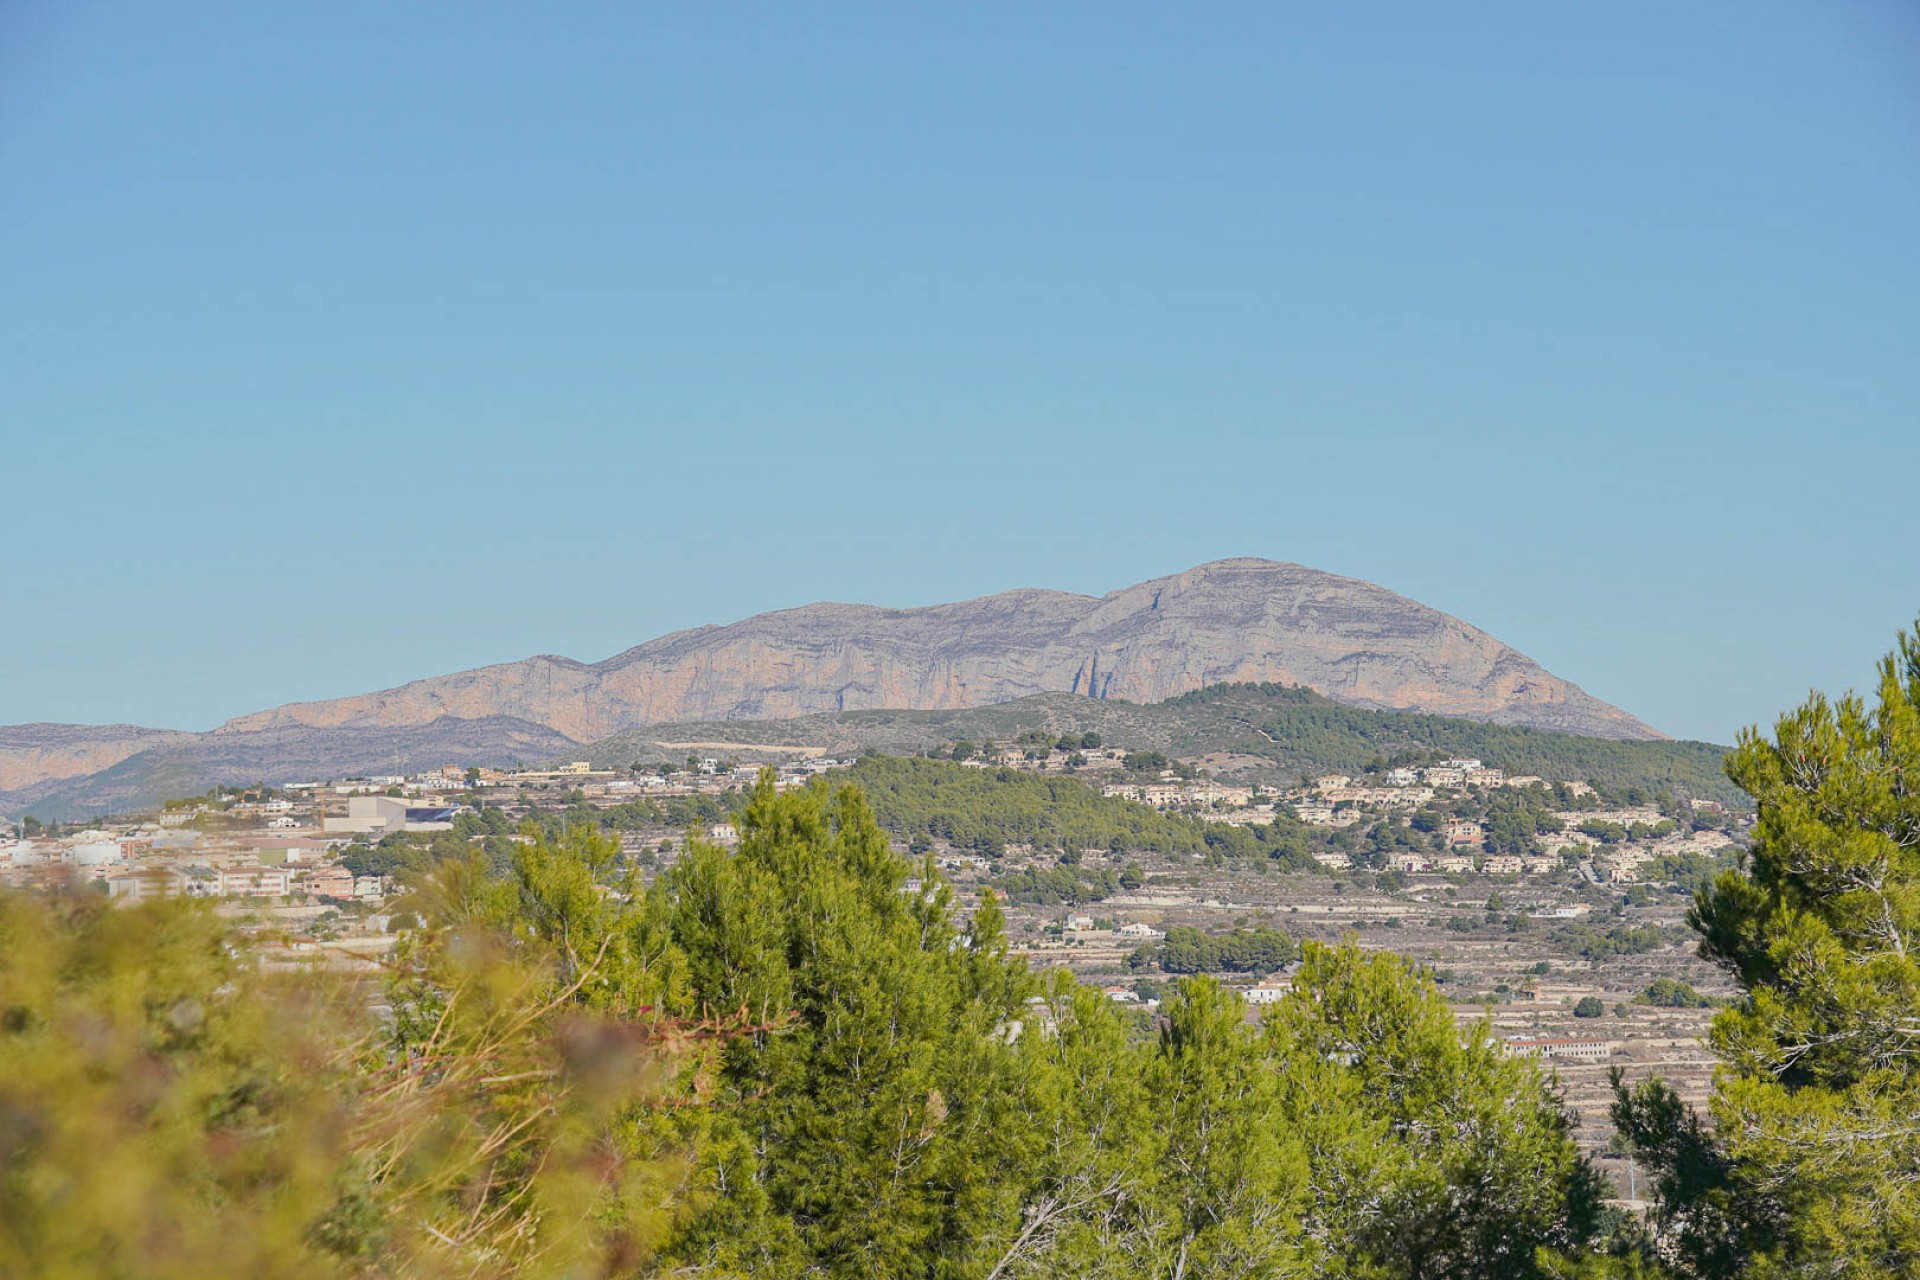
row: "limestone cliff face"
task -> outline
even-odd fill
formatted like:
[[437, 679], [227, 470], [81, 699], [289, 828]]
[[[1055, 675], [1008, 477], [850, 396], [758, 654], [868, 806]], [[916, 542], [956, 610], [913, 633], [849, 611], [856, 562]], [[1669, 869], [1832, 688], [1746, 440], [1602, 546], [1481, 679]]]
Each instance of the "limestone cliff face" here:
[[217, 733], [254, 732], [278, 727], [369, 728], [426, 724], [442, 718], [507, 717], [542, 725], [583, 743], [654, 722], [781, 718], [822, 711], [892, 708], [953, 709], [1055, 691], [1147, 703], [1221, 681], [1271, 681], [1305, 685], [1347, 704], [1374, 709], [1408, 709], [1613, 738], [1658, 738], [1658, 733], [1470, 625], [1373, 584], [1284, 563], [1239, 559], [1215, 562], [1096, 598], [1043, 590], [1014, 591], [965, 602], [898, 611], [860, 605], [818, 604], [668, 635], [593, 665], [548, 655], [421, 681], [359, 697], [287, 706], [231, 721]]

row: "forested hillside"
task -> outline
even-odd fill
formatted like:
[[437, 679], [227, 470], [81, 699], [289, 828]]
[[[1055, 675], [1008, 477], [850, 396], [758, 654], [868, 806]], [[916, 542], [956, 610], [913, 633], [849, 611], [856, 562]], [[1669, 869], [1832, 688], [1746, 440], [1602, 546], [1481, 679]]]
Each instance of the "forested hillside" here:
[[[1071, 856], [1092, 848], [1117, 853], [1196, 854], [1216, 858], [1272, 859], [1282, 869], [1314, 870], [1311, 851], [1324, 846], [1328, 832], [1310, 830], [1283, 812], [1259, 827], [1236, 827], [1158, 811], [1135, 802], [1105, 796], [1082, 779], [964, 766], [952, 762], [875, 754], [813, 782], [812, 789], [825, 792], [850, 781], [862, 789], [881, 828], [916, 854], [939, 845], [996, 859], [1014, 845]], [[733, 818], [751, 801], [745, 788], [720, 794], [639, 799], [601, 806], [581, 799], [563, 808], [532, 811], [523, 820], [554, 836], [575, 827], [615, 831], [659, 828], [698, 829]], [[430, 866], [437, 858], [464, 850], [472, 839], [486, 840], [504, 866], [506, 842], [513, 828], [503, 809], [489, 807], [456, 815], [451, 831], [432, 836], [401, 833], [385, 838], [377, 850], [350, 853], [356, 871], [381, 873]]]
[[1349, 708], [1302, 687], [1270, 685], [1215, 685], [1162, 703], [1142, 705], [1052, 693], [961, 711], [869, 711], [806, 716], [790, 720], [714, 721], [663, 726], [606, 740], [583, 753], [600, 767], [622, 768], [636, 761], [679, 760], [688, 742], [815, 750], [850, 756], [868, 750], [910, 755], [962, 741], [1008, 743], [1029, 732], [1097, 734], [1107, 745], [1187, 757], [1224, 753], [1236, 757], [1236, 771], [1257, 782], [1292, 783], [1304, 774], [1359, 773], [1395, 762], [1453, 755], [1471, 756], [1509, 772], [1565, 781], [1587, 781], [1619, 791], [1673, 792], [1740, 806], [1746, 801], [1721, 770], [1726, 748], [1699, 742], [1617, 741], [1439, 716]]
[[868, 755], [843, 773], [863, 790], [882, 828], [909, 842], [937, 842], [995, 857], [1012, 843], [1071, 854], [1090, 848], [1122, 853], [1140, 852], [1276, 858], [1291, 869], [1311, 869], [1310, 851], [1318, 845], [1306, 828], [1284, 814], [1259, 827], [1234, 827], [1177, 814], [1163, 814], [1141, 804], [1106, 796], [1078, 778], [1036, 775], [1008, 769], [983, 769], [921, 758]]
[[1171, 700], [1168, 709], [1212, 707], [1267, 741], [1277, 763], [1292, 757], [1305, 769], [1356, 773], [1390, 764], [1417, 762], [1440, 756], [1473, 757], [1513, 774], [1590, 782], [1616, 791], [1635, 786], [1650, 791], [1673, 791], [1726, 801], [1740, 798], [1722, 771], [1726, 748], [1699, 742], [1625, 742], [1417, 713], [1365, 711], [1337, 704], [1305, 688], [1271, 684], [1213, 686]]

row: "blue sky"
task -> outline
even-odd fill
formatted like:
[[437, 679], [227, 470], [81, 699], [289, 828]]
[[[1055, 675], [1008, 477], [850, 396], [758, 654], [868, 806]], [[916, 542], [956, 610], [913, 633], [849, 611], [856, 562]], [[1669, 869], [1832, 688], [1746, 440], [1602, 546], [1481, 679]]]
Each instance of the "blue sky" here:
[[1099, 593], [1225, 555], [1264, 555], [1372, 580], [1465, 618], [1671, 733], [1725, 740], [1819, 687], [1858, 685], [1920, 605], [1920, 12], [1899, 0], [1728, 4], [689, 6], [13, 2], [0, 7], [0, 670], [0, 721], [122, 721], [204, 729], [235, 713], [549, 651], [594, 661], [663, 631], [826, 598], [909, 606], [1029, 585]]

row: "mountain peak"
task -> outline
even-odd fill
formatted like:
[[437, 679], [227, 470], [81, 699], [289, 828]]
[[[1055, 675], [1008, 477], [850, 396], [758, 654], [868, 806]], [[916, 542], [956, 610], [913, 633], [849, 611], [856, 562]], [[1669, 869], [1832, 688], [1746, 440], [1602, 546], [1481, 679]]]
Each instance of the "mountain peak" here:
[[286, 706], [230, 722], [228, 731], [297, 724], [319, 727], [392, 727], [427, 723], [439, 717], [511, 716], [586, 742], [651, 723], [699, 719], [782, 718], [815, 712], [881, 708], [953, 709], [1055, 691], [1148, 703], [1223, 680], [1301, 684], [1351, 706], [1416, 710], [1612, 737], [1651, 738], [1661, 735], [1631, 716], [1592, 697], [1475, 627], [1374, 584], [1288, 562], [1242, 557], [1217, 560], [1095, 597], [1047, 589], [1024, 588], [958, 602], [910, 608], [821, 602], [665, 635], [590, 666], [551, 656], [433, 678], [361, 697]]

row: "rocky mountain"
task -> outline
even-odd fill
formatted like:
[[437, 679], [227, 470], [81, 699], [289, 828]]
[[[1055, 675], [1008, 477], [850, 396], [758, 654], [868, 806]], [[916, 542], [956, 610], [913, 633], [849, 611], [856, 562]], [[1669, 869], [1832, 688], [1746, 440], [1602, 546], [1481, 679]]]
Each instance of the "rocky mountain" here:
[[0, 798], [13, 797], [16, 804], [30, 800], [71, 779], [99, 773], [140, 752], [177, 742], [191, 741], [196, 735], [124, 724], [99, 726], [36, 723], [0, 727]]
[[296, 725], [320, 728], [395, 726], [455, 717], [507, 716], [542, 724], [581, 742], [651, 723], [742, 718], [775, 719], [826, 711], [886, 708], [944, 709], [983, 705], [1051, 691], [1149, 703], [1213, 683], [1266, 681], [1303, 685], [1351, 706], [1422, 711], [1613, 738], [1658, 738], [1651, 727], [1590, 695], [1475, 627], [1380, 587], [1291, 564], [1240, 558], [1215, 562], [1098, 597], [1024, 589], [954, 604], [895, 610], [862, 605], [816, 604], [667, 635], [593, 665], [547, 655], [425, 680], [362, 696], [286, 706], [229, 721], [228, 732]]
[[[1273, 682], [1305, 686], [1352, 707], [1412, 710], [1617, 739], [1659, 739], [1651, 727], [1547, 671], [1532, 659], [1458, 619], [1372, 584], [1287, 563], [1233, 558], [1095, 597], [1045, 590], [1018, 590], [964, 602], [908, 609], [821, 603], [670, 634], [594, 664], [546, 655], [423, 680], [364, 696], [289, 705], [237, 718], [203, 738], [264, 744], [302, 741], [300, 734], [405, 730], [461, 722], [516, 726], [503, 750], [519, 751], [531, 730], [582, 743], [664, 722], [786, 718], [813, 713], [885, 708], [946, 709], [974, 707], [1050, 692], [1145, 704], [1220, 682]], [[41, 793], [94, 772], [70, 751], [65, 764], [14, 758], [11, 765]], [[19, 803], [26, 789], [0, 785], [0, 806]], [[388, 767], [390, 756], [369, 758], [364, 768]], [[145, 754], [130, 750], [115, 766]], [[339, 758], [329, 749], [307, 758]]]

